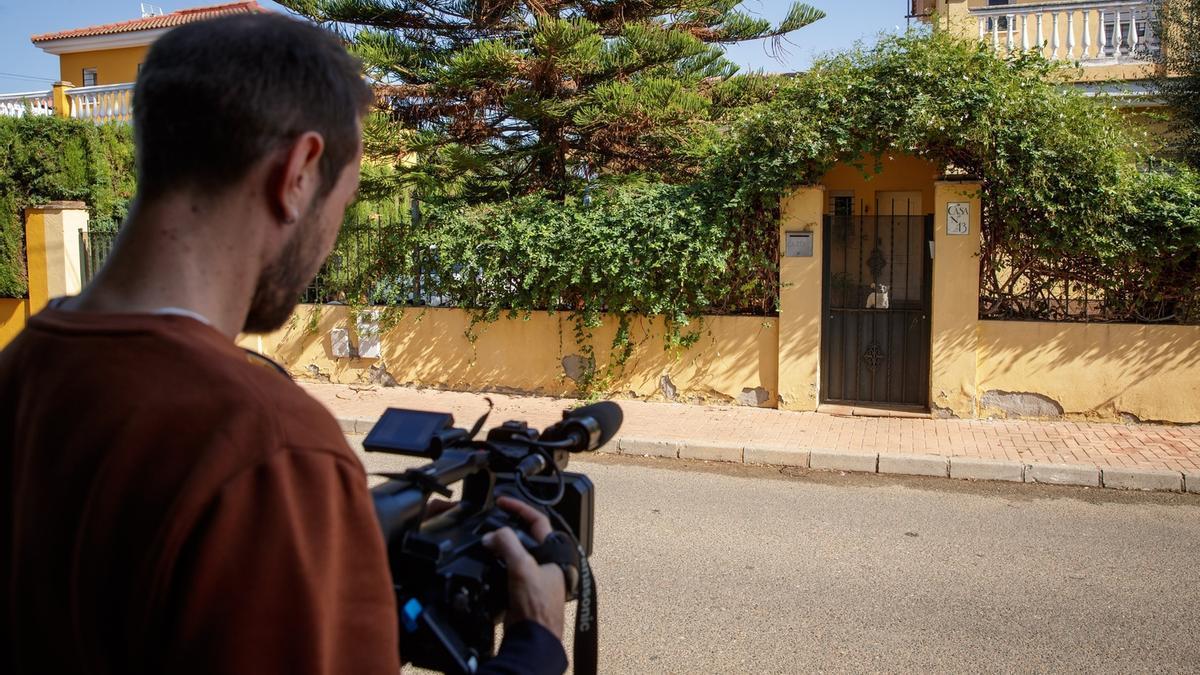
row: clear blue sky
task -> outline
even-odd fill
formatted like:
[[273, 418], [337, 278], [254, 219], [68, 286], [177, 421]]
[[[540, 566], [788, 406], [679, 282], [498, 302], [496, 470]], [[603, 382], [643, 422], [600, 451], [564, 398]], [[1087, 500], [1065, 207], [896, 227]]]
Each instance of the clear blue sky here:
[[[0, 0], [0, 93], [46, 90], [58, 75], [57, 57], [44, 53], [29, 42], [30, 35], [131, 19], [140, 17], [139, 0]], [[846, 47], [861, 39], [871, 40], [882, 31], [892, 31], [905, 25], [906, 0], [810, 0], [810, 4], [824, 10], [828, 15], [826, 19], [792, 34], [783, 46], [786, 51], [774, 59], [769, 53], [769, 46], [760, 42], [737, 45], [728, 51], [731, 59], [747, 68], [756, 68], [771, 72], [803, 70], [808, 67], [815, 55]], [[742, 5], [745, 11], [775, 20], [781, 18], [790, 5], [790, 0], [748, 0]], [[155, 0], [155, 4], [167, 11], [219, 3], [223, 0]], [[269, 0], [260, 0], [260, 4], [277, 10], [282, 8]]]

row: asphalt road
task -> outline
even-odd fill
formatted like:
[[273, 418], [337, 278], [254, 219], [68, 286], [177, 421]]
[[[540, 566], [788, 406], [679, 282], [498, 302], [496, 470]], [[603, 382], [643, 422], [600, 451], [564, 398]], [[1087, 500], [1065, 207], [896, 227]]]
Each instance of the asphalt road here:
[[[570, 467], [588, 474], [597, 485], [596, 550], [593, 561], [600, 593], [601, 671], [609, 673], [692, 672], [1091, 672], [1200, 671], [1200, 497], [1195, 496], [797, 471], [673, 461], [593, 456]], [[367, 466], [378, 471], [404, 462], [371, 455]]]

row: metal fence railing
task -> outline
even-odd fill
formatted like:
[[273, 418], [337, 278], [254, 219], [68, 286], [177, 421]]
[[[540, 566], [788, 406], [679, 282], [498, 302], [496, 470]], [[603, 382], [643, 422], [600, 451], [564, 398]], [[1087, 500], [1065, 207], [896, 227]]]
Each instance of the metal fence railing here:
[[982, 256], [979, 314], [980, 319], [1097, 323], [1171, 324], [1191, 325], [1200, 324], [1200, 303], [1195, 292], [1186, 290], [1189, 284], [1180, 284], [1178, 279], [1145, 277], [1144, 270], [1114, 268], [1085, 260], [1047, 260], [1030, 256], [1016, 258], [998, 251]]
[[[314, 304], [336, 303], [382, 305], [420, 305], [441, 306], [447, 304], [446, 298], [437, 292], [436, 276], [432, 271], [432, 254], [413, 243], [407, 223], [350, 222], [344, 225], [333, 250], [317, 275], [299, 298], [299, 302]], [[98, 230], [79, 233], [80, 284], [85, 287], [95, 276], [109, 256], [117, 237], [117, 230]]]
[[350, 222], [343, 226], [334, 249], [313, 281], [302, 295], [300, 302], [312, 304], [335, 303], [382, 305], [424, 305], [439, 306], [447, 304], [446, 299], [436, 292], [436, 278], [431, 269], [432, 254], [413, 240], [411, 229], [407, 223]]
[[80, 231], [79, 237], [81, 287], [86, 287], [105, 262], [112, 249], [118, 234], [116, 230], [98, 230], [96, 231]]

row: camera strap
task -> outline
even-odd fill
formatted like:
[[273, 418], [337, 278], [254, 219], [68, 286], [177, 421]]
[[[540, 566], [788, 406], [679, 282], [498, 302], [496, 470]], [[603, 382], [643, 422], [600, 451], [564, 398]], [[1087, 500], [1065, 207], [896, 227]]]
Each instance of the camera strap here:
[[580, 581], [579, 598], [577, 604], [573, 660], [575, 675], [596, 675], [598, 667], [598, 629], [597, 592], [595, 582], [587, 556], [582, 547], [578, 547], [580, 558]]
[[[596, 584], [585, 549], [581, 546], [568, 525], [556, 511], [549, 510], [549, 515], [561, 526], [543, 544], [540, 551], [534, 553], [540, 565], [548, 562], [578, 566], [577, 604], [572, 664], [575, 675], [596, 675], [598, 668], [598, 616]], [[571, 548], [563, 550], [567, 540]], [[564, 582], [568, 575], [564, 569]]]

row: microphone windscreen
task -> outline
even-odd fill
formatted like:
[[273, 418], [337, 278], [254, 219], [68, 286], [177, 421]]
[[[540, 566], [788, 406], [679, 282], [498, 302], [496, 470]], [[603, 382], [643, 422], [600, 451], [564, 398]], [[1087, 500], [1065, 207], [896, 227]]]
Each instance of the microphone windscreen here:
[[620, 428], [623, 421], [623, 413], [619, 405], [610, 401], [603, 401], [575, 409], [567, 413], [567, 418], [576, 418], [589, 417], [595, 420], [600, 428], [600, 439], [597, 447], [601, 447], [610, 441]]

